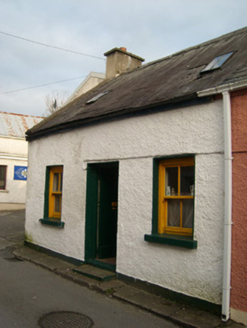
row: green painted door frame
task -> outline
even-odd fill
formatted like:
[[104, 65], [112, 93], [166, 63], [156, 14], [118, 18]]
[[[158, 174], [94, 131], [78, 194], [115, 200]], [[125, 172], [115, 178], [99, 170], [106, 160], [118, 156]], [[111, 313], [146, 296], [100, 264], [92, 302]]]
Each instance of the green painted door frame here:
[[86, 213], [85, 256], [86, 261], [115, 257], [116, 255], [117, 218], [118, 176], [118, 162], [112, 162], [110, 163], [88, 164], [87, 173]]

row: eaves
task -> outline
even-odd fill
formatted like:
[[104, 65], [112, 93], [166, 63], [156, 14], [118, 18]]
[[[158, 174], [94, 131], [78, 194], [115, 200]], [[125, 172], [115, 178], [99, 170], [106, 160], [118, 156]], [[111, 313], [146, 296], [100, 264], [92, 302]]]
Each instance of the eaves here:
[[94, 117], [85, 118], [83, 119], [56, 125], [52, 127], [34, 132], [29, 134], [27, 130], [26, 137], [26, 141], [31, 141], [51, 135], [63, 133], [73, 130], [88, 126], [100, 124], [107, 122], [126, 119], [127, 118], [136, 116], [151, 115], [159, 112], [173, 110], [206, 103], [214, 101], [214, 96], [209, 96], [201, 98], [198, 98], [197, 94], [195, 93], [180, 98], [169, 100], [169, 101], [145, 107], [137, 108], [127, 108]]

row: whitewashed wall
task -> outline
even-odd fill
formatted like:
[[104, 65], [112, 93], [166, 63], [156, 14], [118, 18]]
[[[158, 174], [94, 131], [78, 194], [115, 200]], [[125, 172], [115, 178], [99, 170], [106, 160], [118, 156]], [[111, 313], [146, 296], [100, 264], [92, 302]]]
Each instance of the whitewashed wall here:
[[[119, 191], [117, 253], [117, 272], [162, 286], [172, 290], [216, 303], [221, 303], [223, 236], [223, 117], [222, 104], [220, 100], [211, 104], [175, 110], [101, 124], [65, 133], [42, 138], [29, 143], [29, 170], [26, 212], [26, 230], [31, 242], [68, 256], [84, 260], [86, 180], [86, 163], [115, 160], [119, 160]], [[190, 250], [172, 246], [153, 244], [144, 241], [144, 234], [151, 233], [152, 221], [152, 189], [153, 157], [182, 154], [196, 153], [195, 212], [195, 238], [198, 242], [198, 249]], [[45, 177], [46, 165], [64, 165], [64, 177], [62, 219], [65, 223], [65, 229], [60, 229], [41, 225], [39, 219], [43, 217]]]
[[28, 145], [24, 138], [13, 138], [0, 136], [0, 165], [7, 165], [7, 173], [6, 190], [0, 190], [0, 210], [19, 209], [25, 207], [26, 195], [26, 186], [27, 182], [22, 180], [14, 180], [14, 166], [27, 166], [27, 155]]
[[11, 156], [15, 155], [22, 156], [20, 155], [27, 157], [28, 145], [24, 138], [19, 138], [0, 136], [0, 153], [3, 154]]

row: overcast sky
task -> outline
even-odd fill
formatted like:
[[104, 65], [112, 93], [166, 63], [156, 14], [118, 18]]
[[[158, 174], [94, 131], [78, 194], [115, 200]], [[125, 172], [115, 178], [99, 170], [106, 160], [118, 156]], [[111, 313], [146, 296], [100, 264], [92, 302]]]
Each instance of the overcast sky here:
[[[57, 93], [63, 98], [68, 97], [91, 71], [105, 73], [105, 66], [104, 53], [115, 47], [126, 47], [128, 51], [145, 58], [145, 63], [161, 58], [183, 49], [187, 48], [246, 26], [247, 0], [121, 0], [44, 0], [40, 1], [28, 0], [0, 0], [0, 111], [40, 116], [45, 113], [47, 96], [52, 96]], [[23, 40], [30, 40], [55, 47], [64, 48], [82, 54], [76, 54], [47, 47]], [[53, 83], [70, 79], [69, 82]]]

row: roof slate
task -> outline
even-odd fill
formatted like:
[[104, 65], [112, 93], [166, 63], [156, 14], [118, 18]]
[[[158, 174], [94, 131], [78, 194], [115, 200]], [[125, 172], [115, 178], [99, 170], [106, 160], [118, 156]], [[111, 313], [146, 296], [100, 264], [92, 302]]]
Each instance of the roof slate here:
[[[241, 81], [247, 78], [247, 26], [245, 28], [229, 33], [220, 37], [190, 48], [184, 50], [167, 57], [158, 60], [144, 65], [131, 71], [126, 72], [114, 78], [103, 82], [95, 88], [68, 104], [33, 128], [27, 131], [27, 139], [30, 140], [47, 134], [61, 131], [79, 124], [83, 125], [88, 122], [97, 121], [103, 118], [119, 116], [124, 113], [130, 113], [157, 106], [177, 103], [185, 100], [197, 98], [197, 92], [206, 89], [221, 86], [227, 83]], [[221, 68], [201, 74], [199, 73], [216, 57], [233, 51], [235, 53], [223, 64]], [[86, 102], [99, 94], [99, 93], [110, 91], [95, 102], [87, 106]]]

